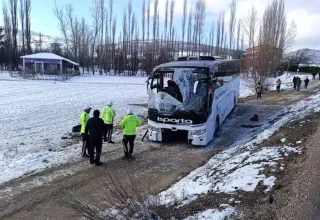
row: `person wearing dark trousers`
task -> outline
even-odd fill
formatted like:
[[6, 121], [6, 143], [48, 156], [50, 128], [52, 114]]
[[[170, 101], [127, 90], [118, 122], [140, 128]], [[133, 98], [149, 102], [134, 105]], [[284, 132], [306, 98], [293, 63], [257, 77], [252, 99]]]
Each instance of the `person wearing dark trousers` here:
[[81, 132], [83, 145], [82, 146], [82, 157], [89, 157], [88, 147], [89, 145], [89, 140], [88, 140], [86, 135], [85, 134], [85, 128], [89, 119], [90, 119], [90, 115], [89, 115], [92, 108], [88, 106], [84, 108], [84, 110], [81, 115], [80, 118]]
[[277, 93], [279, 93], [280, 92], [281, 84], [282, 83], [280, 79], [278, 79], [276, 83]]
[[105, 142], [109, 141], [107, 142], [113, 144], [116, 143], [112, 141], [113, 125], [115, 116], [116, 116], [115, 110], [112, 108], [113, 102], [111, 101], [109, 101], [108, 105], [103, 109], [102, 114], [102, 119], [104, 120], [105, 126], [105, 130], [103, 135], [104, 137], [104, 142]]
[[[124, 159], [134, 159], [132, 156], [134, 147], [134, 143], [136, 135], [136, 128], [142, 125], [142, 121], [138, 116], [134, 115], [132, 109], [128, 109], [127, 112], [127, 116], [126, 116], [122, 119], [120, 123], [120, 127], [124, 129], [123, 132], [124, 137], [123, 138], [123, 144], [124, 154]], [[128, 143], [130, 148], [128, 150]]]
[[318, 73], [314, 72], [312, 73], [313, 79], [314, 81], [315, 79], [315, 78], [317, 74]]
[[259, 81], [258, 84], [256, 88], [257, 95], [257, 99], [261, 98], [259, 99], [261, 99], [262, 89], [261, 83]]
[[297, 77], [297, 91], [299, 91], [301, 86], [302, 81], [301, 81], [300, 77]]
[[309, 81], [308, 76], [304, 81], [305, 84], [304, 88], [307, 89], [308, 87], [308, 86], [310, 79]]
[[[131, 156], [133, 152], [134, 146], [135, 137], [137, 136], [134, 135], [124, 135], [123, 140], [123, 146], [124, 150], [125, 158], [132, 158], [132, 156]], [[128, 143], [130, 148], [128, 150]]]
[[293, 84], [294, 86], [293, 87], [295, 91], [296, 89], [297, 81], [297, 77], [294, 76], [293, 79]]
[[[104, 132], [104, 121], [98, 116], [100, 116], [100, 112], [99, 110], [95, 110], [93, 114], [93, 118], [89, 119], [89, 120], [85, 129], [85, 135], [89, 137], [90, 143], [89, 148], [90, 160], [90, 164], [95, 164], [96, 166], [100, 166], [103, 164], [100, 162], [100, 158], [102, 149], [102, 138], [101, 138]], [[96, 156], [94, 159], [94, 152], [96, 149]]]

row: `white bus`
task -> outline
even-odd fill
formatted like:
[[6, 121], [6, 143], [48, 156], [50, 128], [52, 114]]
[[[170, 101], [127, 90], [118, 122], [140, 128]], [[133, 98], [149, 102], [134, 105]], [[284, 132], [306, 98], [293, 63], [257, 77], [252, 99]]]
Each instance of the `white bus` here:
[[152, 75], [149, 79], [148, 84], [148, 92], [149, 96], [148, 111], [149, 139], [153, 141], [160, 142], [168, 141], [172, 137], [181, 138], [189, 144], [205, 146], [213, 139], [215, 134], [228, 115], [236, 105], [239, 96], [240, 78], [240, 60], [222, 60], [216, 57], [205, 56], [201, 56], [196, 58], [184, 57], [180, 57], [176, 61], [163, 64], [154, 68]]

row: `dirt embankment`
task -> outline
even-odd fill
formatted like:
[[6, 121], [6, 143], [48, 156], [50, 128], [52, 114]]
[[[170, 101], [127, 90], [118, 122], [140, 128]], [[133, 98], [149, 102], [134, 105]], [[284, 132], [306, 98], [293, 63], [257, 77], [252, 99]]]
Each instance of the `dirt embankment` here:
[[[117, 140], [118, 144], [111, 146], [106, 146], [109, 150], [103, 154], [102, 160], [107, 162], [100, 168], [90, 166], [87, 160], [83, 160], [72, 164], [68, 164], [39, 173], [32, 176], [25, 177], [0, 186], [0, 192], [2, 189], [0, 204], [0, 219], [81, 219], [80, 215], [69, 208], [66, 208], [61, 202], [65, 191], [72, 191], [77, 194], [88, 195], [100, 194], [97, 183], [97, 178], [105, 174], [106, 172], [117, 173], [118, 181], [123, 181], [127, 177], [124, 177], [125, 171], [132, 173], [138, 178], [144, 180], [152, 180], [152, 191], [158, 192], [168, 187], [186, 175], [191, 171], [202, 165], [210, 158], [219, 151], [228, 147], [234, 142], [246, 137], [243, 133], [242, 125], [248, 122], [250, 117], [257, 112], [261, 112], [261, 121], [266, 120], [287, 105], [310, 95], [312, 92], [302, 91], [298, 94], [292, 94], [295, 92], [284, 92], [280, 95], [276, 93], [271, 92], [264, 96], [262, 101], [251, 98], [242, 101], [237, 110], [233, 113], [222, 127], [218, 134], [218, 138], [213, 147], [201, 148], [177, 144], [170, 145], [166, 144], [156, 144], [148, 142], [138, 142], [136, 148], [143, 144], [143, 150], [139, 151], [137, 150], [135, 155], [136, 161], [123, 161], [119, 158], [122, 156], [122, 149], [120, 139]], [[52, 178], [50, 175], [56, 172], [58, 173], [56, 178]], [[29, 182], [33, 187], [23, 184]], [[43, 182], [37, 186], [39, 179]], [[254, 202], [254, 199], [247, 199]], [[65, 171], [70, 172], [65, 175]], [[144, 182], [147, 185], [149, 181]], [[285, 97], [289, 96], [289, 98], [280, 98]], [[46, 177], [48, 180], [46, 184]]]
[[272, 219], [291, 220], [318, 220], [320, 215], [319, 203], [320, 201], [320, 171], [318, 168], [320, 165], [320, 144], [319, 140], [320, 130], [320, 113], [314, 113], [302, 119], [289, 124], [281, 129], [269, 139], [260, 145], [260, 147], [277, 146], [300, 146], [302, 149], [302, 155], [287, 157], [280, 162], [284, 165], [284, 170], [273, 174], [277, 179], [276, 185], [271, 193], [267, 194], [258, 188], [254, 193], [247, 193], [242, 196], [243, 204], [239, 205], [240, 209], [245, 213], [244, 217], [239, 217], [239, 219], [266, 220]]

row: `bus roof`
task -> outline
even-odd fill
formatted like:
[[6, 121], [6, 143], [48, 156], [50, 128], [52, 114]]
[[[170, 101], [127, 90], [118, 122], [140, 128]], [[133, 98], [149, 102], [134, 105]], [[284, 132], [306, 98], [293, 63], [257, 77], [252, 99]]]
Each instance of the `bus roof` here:
[[163, 68], [174, 67], [194, 67], [205, 68], [209, 68], [215, 63], [220, 61], [215, 61], [209, 60], [211, 61], [203, 60], [190, 60], [188, 61], [175, 61], [167, 63], [165, 63], [155, 67], [155, 69]]
[[214, 60], [216, 61], [210, 60], [192, 60], [178, 61], [174, 61], [162, 64], [155, 67], [154, 70], [166, 68], [175, 68], [179, 67], [183, 68], [184, 67], [189, 68], [187, 67], [204, 68], [211, 68], [214, 64], [225, 63], [235, 62], [239, 62], [238, 58], [233, 60]]

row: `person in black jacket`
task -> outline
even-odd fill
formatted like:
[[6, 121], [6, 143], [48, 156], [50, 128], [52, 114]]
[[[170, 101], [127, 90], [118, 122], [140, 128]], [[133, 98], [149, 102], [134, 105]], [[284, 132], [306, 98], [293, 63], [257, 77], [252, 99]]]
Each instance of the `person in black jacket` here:
[[304, 81], [305, 85], [304, 88], [307, 89], [308, 87], [308, 85], [310, 80], [309, 80], [307, 76], [306, 79]]
[[[104, 131], [104, 121], [99, 117], [100, 115], [100, 111], [96, 109], [93, 113], [93, 118], [89, 119], [86, 126], [85, 131], [85, 135], [90, 137], [89, 138], [90, 142], [89, 147], [90, 160], [90, 164], [94, 164], [97, 166], [101, 166], [102, 164], [100, 161], [100, 157], [102, 149], [102, 138]], [[96, 157], [94, 160], [94, 151], [96, 148]]]

